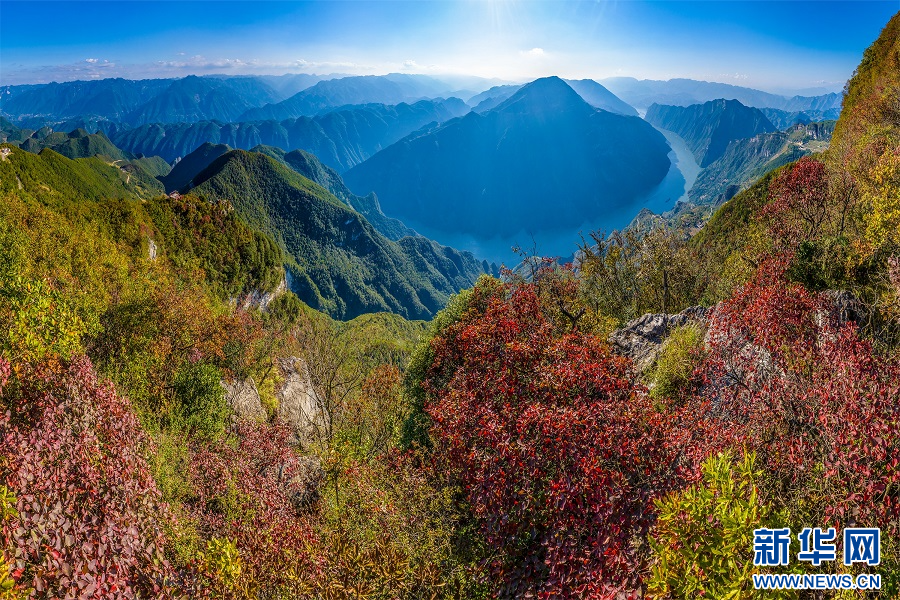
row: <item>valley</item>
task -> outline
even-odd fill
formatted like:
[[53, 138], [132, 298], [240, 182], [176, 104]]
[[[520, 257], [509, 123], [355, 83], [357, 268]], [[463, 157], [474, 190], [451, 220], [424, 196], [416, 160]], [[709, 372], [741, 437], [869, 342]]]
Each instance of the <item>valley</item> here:
[[[879, 584], [865, 597], [900, 598], [900, 47], [900, 16], [863, 3], [597, 3], [193, 2], [98, 5], [3, 3], [0, 68], [0, 600], [368, 600], [850, 598], [849, 590], [763, 590], [762, 577], [845, 578]], [[879, 534], [876, 556], [835, 536], [834, 559], [806, 560], [816, 528]], [[785, 560], [760, 560], [762, 535], [781, 535]]]

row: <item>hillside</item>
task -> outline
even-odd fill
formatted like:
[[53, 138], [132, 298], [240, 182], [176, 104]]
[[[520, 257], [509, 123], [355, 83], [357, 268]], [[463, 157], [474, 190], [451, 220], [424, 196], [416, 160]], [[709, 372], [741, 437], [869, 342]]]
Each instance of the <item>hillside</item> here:
[[346, 107], [318, 116], [278, 121], [274, 120], [225, 124], [212, 122], [166, 124], [156, 123], [133, 128], [116, 128], [108, 133], [117, 146], [134, 154], [158, 155], [169, 161], [185, 156], [204, 143], [225, 144], [233, 148], [249, 149], [262, 144], [291, 150], [300, 149], [313, 153], [329, 166], [339, 171], [344, 171], [406, 135], [430, 123], [446, 121], [469, 111], [460, 100], [426, 100], [411, 104], [385, 105], [370, 105]]
[[761, 133], [774, 132], [776, 129], [758, 109], [748, 107], [735, 100], [714, 100], [707, 103], [685, 107], [653, 104], [648, 109], [645, 118], [650, 124], [671, 131], [682, 137], [696, 158], [701, 167], [705, 167], [723, 155], [730, 141], [752, 137]]
[[269, 146], [259, 146], [250, 150], [265, 154], [284, 164], [301, 175], [323, 187], [336, 197], [361, 214], [383, 235], [394, 241], [409, 236], [418, 236], [415, 231], [405, 226], [401, 221], [384, 216], [377, 198], [373, 192], [364, 197], [353, 194], [345, 184], [337, 172], [321, 163], [317, 157], [300, 149], [288, 152]]
[[168, 174], [160, 178], [167, 192], [186, 190], [196, 176], [205, 169], [216, 159], [232, 149], [227, 144], [212, 144], [206, 141], [176, 163]]
[[49, 148], [69, 158], [87, 158], [98, 155], [113, 161], [125, 161], [132, 158], [118, 148], [101, 132], [90, 134], [83, 129], [76, 129], [68, 133], [54, 132], [44, 135], [42, 131], [35, 132], [21, 141], [17, 142], [23, 148], [35, 153], [44, 148]]
[[[669, 171], [668, 146], [664, 138], [641, 120], [594, 109], [558, 77], [533, 81], [495, 108], [483, 114], [472, 113], [429, 130], [414, 134], [383, 150], [343, 175], [349, 188], [359, 192], [375, 190], [384, 212], [412, 226], [425, 225], [445, 232], [461, 232], [482, 237], [511, 234], [523, 230], [576, 228], [591, 215], [601, 214], [605, 207], [622, 205], [654, 187]], [[566, 198], [565, 204], [553, 201], [561, 196]]]
[[589, 104], [597, 108], [611, 112], [628, 116], [638, 116], [638, 112], [631, 106], [619, 98], [602, 85], [591, 79], [583, 79], [581, 80], [565, 80], [567, 84]]
[[247, 222], [274, 237], [290, 258], [291, 288], [304, 302], [337, 318], [346, 319], [368, 312], [388, 310], [410, 318], [428, 318], [443, 306], [451, 294], [472, 284], [484, 271], [485, 266], [468, 253], [461, 253], [424, 239], [405, 239], [394, 242], [379, 234], [365, 218], [324, 189], [266, 155], [235, 150], [220, 157], [195, 179], [193, 193], [212, 201], [227, 200]]
[[801, 143], [792, 141], [787, 133], [773, 132], [730, 142], [722, 156], [703, 169], [689, 192], [689, 198], [693, 203], [718, 205], [732, 197], [764, 174], [781, 166], [795, 161], [811, 151], [804, 150]]

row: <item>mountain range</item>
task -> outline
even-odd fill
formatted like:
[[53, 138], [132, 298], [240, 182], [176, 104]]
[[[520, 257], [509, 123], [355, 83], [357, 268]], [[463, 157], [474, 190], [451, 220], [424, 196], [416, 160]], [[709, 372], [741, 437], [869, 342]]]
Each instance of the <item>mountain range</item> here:
[[599, 80], [603, 85], [618, 97], [639, 110], [647, 110], [653, 103], [680, 106], [686, 106], [703, 103], [717, 99], [732, 99], [740, 101], [744, 105], [759, 108], [774, 108], [791, 112], [795, 111], [840, 109], [843, 95], [839, 93], [832, 93], [816, 96], [797, 96], [789, 97], [735, 85], [678, 78], [665, 81], [655, 80], [640, 80], [629, 77], [615, 77]]
[[787, 130], [792, 128], [798, 124], [807, 124], [815, 122], [828, 121], [833, 121], [838, 119], [840, 115], [840, 107], [823, 110], [818, 110], [788, 111], [770, 108], [760, 108], [761, 112], [765, 115], [774, 126], [781, 130]]
[[[611, 112], [631, 116], [638, 116], [638, 112], [631, 106], [624, 102], [599, 83], [590, 79], [581, 80], [563, 80], [577, 93], [592, 106]], [[523, 85], [503, 85], [493, 87], [481, 93], [471, 97], [467, 102], [477, 112], [481, 113], [496, 107], [523, 87]]]
[[46, 124], [56, 125], [75, 118], [135, 126], [150, 123], [166, 123], [282, 119], [310, 116], [345, 105], [379, 103], [390, 104], [450, 96], [455, 86], [425, 75], [395, 74], [380, 76], [319, 76], [300, 74], [279, 76], [189, 76], [178, 79], [126, 80], [114, 79], [0, 87], [0, 114], [22, 126], [36, 128]]
[[734, 140], [752, 137], [760, 133], [776, 131], [775, 127], [759, 109], [745, 106], [736, 100], [726, 100], [721, 99], [685, 107], [654, 104], [648, 108], [645, 118], [648, 122], [658, 127], [674, 132], [683, 138], [701, 167], [705, 167], [723, 155], [729, 143]]
[[[377, 76], [291, 74], [279, 76], [190, 76], [180, 79], [127, 80], [113, 79], [0, 87], [0, 113], [20, 126], [38, 128], [45, 124], [68, 130], [81, 125], [63, 122], [81, 118], [84, 122], [130, 124], [212, 121], [251, 121], [312, 116], [343, 106], [374, 103], [389, 104], [454, 96], [468, 98], [468, 104], [479, 112], [493, 108], [520, 88], [522, 84], [500, 85], [487, 89], [494, 81], [474, 77], [432, 76], [397, 73]], [[568, 80], [569, 84], [590, 103], [600, 108], [632, 115], [632, 107], [644, 112], [653, 103], [685, 106], [720, 98], [736, 99], [748, 106], [779, 109], [791, 112], [840, 110], [842, 94], [789, 97], [733, 85], [684, 79], [657, 81], [619, 77], [600, 80]], [[810, 115], [813, 119], [830, 117]]]
[[349, 106], [314, 117], [303, 117], [281, 121], [274, 120], [226, 124], [209, 121], [193, 123], [157, 123], [134, 128], [112, 127], [107, 133], [116, 145], [135, 154], [158, 155], [170, 161], [188, 154], [205, 142], [226, 144], [234, 148], [249, 149], [261, 144], [274, 146], [288, 150], [301, 149], [314, 153], [326, 164], [340, 171], [344, 171], [412, 132], [426, 125], [447, 121], [468, 111], [468, 107], [459, 99], [425, 100], [409, 104], [403, 103], [391, 106], [380, 104]]
[[639, 117], [628, 117], [592, 107], [563, 80], [549, 76], [526, 85], [496, 107], [484, 113], [473, 112], [427, 130], [416, 132], [347, 171], [343, 176], [350, 189], [367, 192], [374, 189], [386, 214], [399, 218], [411, 226], [472, 235], [487, 238], [512, 234], [525, 230], [575, 229], [589, 218], [603, 213], [606, 208], [627, 204], [659, 183], [670, 169], [669, 147], [663, 136]]
[[766, 174], [781, 166], [797, 160], [803, 156], [826, 149], [834, 130], [835, 120], [794, 125], [789, 130], [758, 134], [748, 138], [729, 141], [723, 154], [700, 172], [688, 195], [690, 200], [697, 204], [722, 204]]
[[303, 116], [313, 116], [342, 106], [374, 103], [392, 105], [437, 97], [450, 92], [448, 85], [431, 77], [420, 75], [391, 74], [383, 76], [359, 76], [321, 81], [281, 102], [268, 104], [243, 113], [238, 120], [247, 121], [292, 119]]

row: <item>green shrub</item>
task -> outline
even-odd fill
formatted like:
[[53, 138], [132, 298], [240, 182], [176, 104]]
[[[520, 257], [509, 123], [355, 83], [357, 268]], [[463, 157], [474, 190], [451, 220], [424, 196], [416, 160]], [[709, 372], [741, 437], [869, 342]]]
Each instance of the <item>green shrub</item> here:
[[45, 280], [30, 280], [20, 276], [6, 277], [0, 276], [0, 299], [7, 308], [0, 308], [0, 349], [7, 351], [12, 359], [23, 362], [35, 362], [50, 356], [68, 359], [82, 350], [82, 336], [96, 329], [96, 324], [85, 323], [69, 298]]
[[652, 381], [654, 385], [651, 391], [651, 398], [678, 398], [684, 393], [690, 382], [694, 370], [701, 362], [704, 349], [704, 333], [701, 327], [693, 324], [689, 324], [673, 330], [661, 350], [652, 373]]
[[754, 528], [775, 527], [786, 519], [759, 501], [755, 482], [762, 474], [755, 468], [755, 454], [747, 453], [736, 463], [729, 453], [708, 457], [703, 465], [703, 483], [655, 501], [658, 512], [657, 524], [650, 541], [656, 559], [648, 584], [651, 597], [698, 598], [794, 597], [788, 592], [779, 597], [776, 592], [755, 592], [751, 576], [759, 569], [753, 565]]
[[185, 364], [174, 376], [173, 389], [176, 405], [174, 411], [176, 419], [179, 425], [194, 435], [208, 439], [218, 437], [224, 430], [230, 411], [224, 396], [224, 389], [220, 383], [222, 376], [217, 368], [207, 363]]
[[[3, 548], [0, 546], [0, 600], [18, 600], [27, 596], [25, 592], [16, 586], [16, 582], [11, 576], [12, 565], [11, 561], [7, 559]], [[7, 519], [17, 517], [18, 514], [15, 508], [17, 500], [15, 496], [4, 486], [0, 484], [0, 527]]]

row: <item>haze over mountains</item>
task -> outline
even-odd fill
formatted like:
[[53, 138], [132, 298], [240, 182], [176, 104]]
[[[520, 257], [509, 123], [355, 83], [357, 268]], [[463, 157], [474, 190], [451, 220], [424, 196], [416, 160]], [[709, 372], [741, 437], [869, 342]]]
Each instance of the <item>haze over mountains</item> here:
[[73, 158], [99, 155], [115, 162], [148, 192], [191, 189], [199, 173], [236, 148], [264, 155], [317, 183], [369, 221], [378, 233], [395, 242], [418, 231], [497, 260], [511, 260], [510, 245], [530, 242], [535, 235], [557, 230], [563, 243], [550, 252], [570, 252], [581, 227], [623, 228], [643, 206], [662, 213], [675, 207], [676, 200], [716, 204], [751, 183], [764, 171], [828, 143], [824, 137], [788, 129], [809, 123], [815, 132], [839, 112], [840, 96], [787, 97], [731, 85], [688, 80], [640, 81], [628, 78], [567, 80], [552, 77], [525, 84], [503, 84], [476, 78], [449, 80], [422, 75], [393, 74], [382, 76], [329, 76], [295, 75], [250, 77], [192, 76], [178, 79], [133, 81], [120, 79], [0, 88], [0, 137], [35, 152], [47, 147]]
[[832, 93], [816, 96], [797, 96], [789, 97], [744, 87], [727, 84], [686, 79], [673, 79], [665, 81], [651, 80], [639, 80], [629, 77], [615, 77], [599, 80], [604, 86], [623, 100], [639, 110], [647, 110], [652, 103], [669, 105], [684, 106], [703, 103], [717, 99], [735, 99], [745, 105], [760, 108], [774, 108], [787, 111], [825, 110], [841, 107], [842, 93]]
[[[180, 79], [154, 79], [142, 80], [108, 79], [60, 83], [0, 86], [0, 113], [17, 124], [34, 127], [37, 120], [61, 122], [73, 118], [108, 120], [115, 123], [133, 125], [154, 122], [239, 121], [294, 118], [308, 116], [345, 105], [374, 103], [395, 104], [425, 99], [460, 97], [472, 107], [487, 99], [502, 100], [514, 93], [522, 84], [495, 86], [494, 81], [470, 77], [465, 79], [466, 90], [460, 88], [459, 78], [406, 74], [392, 74], [380, 76], [353, 76], [295, 74], [279, 76], [190, 76]], [[569, 84], [590, 103], [607, 110], [631, 115], [634, 109], [644, 111], [653, 103], [686, 106], [720, 98], [735, 99], [748, 106], [779, 109], [791, 112], [811, 110], [824, 111], [840, 107], [841, 95], [835, 93], [806, 97], [789, 97], [728, 84], [682, 79], [664, 81], [642, 80], [621, 77], [602, 80], [569, 80]], [[598, 100], [602, 96], [611, 104], [604, 106]]]
[[481, 114], [474, 112], [424, 132], [414, 133], [345, 173], [348, 186], [356, 191], [375, 190], [386, 213], [412, 223], [447, 232], [472, 234], [484, 238], [540, 229], [578, 228], [587, 216], [631, 201], [660, 182], [669, 170], [668, 146], [663, 136], [638, 117], [628, 117], [593, 108], [561, 79], [553, 77], [537, 80], [523, 87], [497, 107]]
[[185, 123], [155, 123], [134, 128], [114, 127], [109, 130], [110, 137], [121, 147], [135, 154], [158, 155], [170, 161], [190, 153], [202, 143], [227, 144], [233, 148], [250, 149], [262, 143], [286, 149], [302, 149], [313, 153], [331, 167], [344, 171], [411, 132], [431, 123], [443, 122], [468, 112], [468, 107], [459, 99], [452, 98], [448, 100], [422, 100], [412, 104], [402, 103], [396, 105], [370, 104], [348, 106], [314, 117], [301, 117], [293, 119], [227, 123], [208, 121]]

